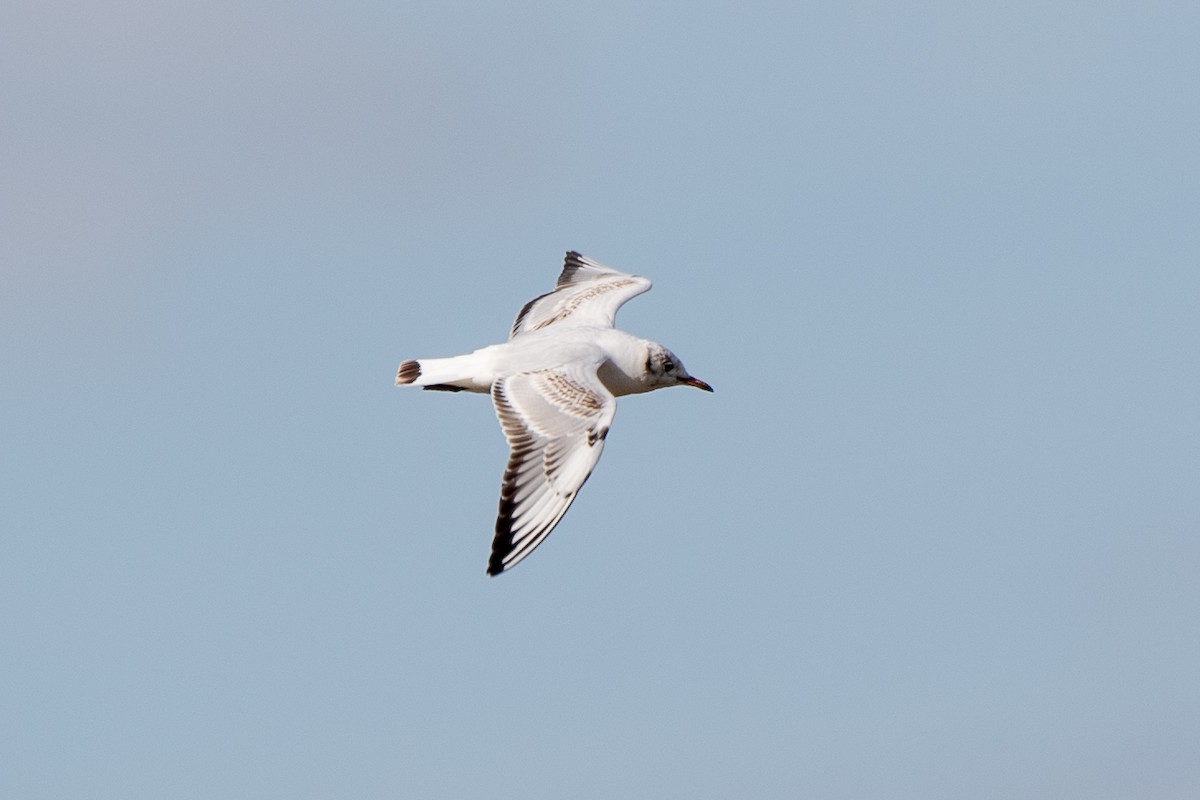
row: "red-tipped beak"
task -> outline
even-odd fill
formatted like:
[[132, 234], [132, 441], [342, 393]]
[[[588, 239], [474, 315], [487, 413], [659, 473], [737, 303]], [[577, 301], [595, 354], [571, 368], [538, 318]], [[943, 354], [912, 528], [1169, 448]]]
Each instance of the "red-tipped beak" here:
[[689, 377], [682, 379], [681, 382], [687, 385], [709, 392], [714, 392], [713, 388], [707, 383], [694, 377], [689, 376]]

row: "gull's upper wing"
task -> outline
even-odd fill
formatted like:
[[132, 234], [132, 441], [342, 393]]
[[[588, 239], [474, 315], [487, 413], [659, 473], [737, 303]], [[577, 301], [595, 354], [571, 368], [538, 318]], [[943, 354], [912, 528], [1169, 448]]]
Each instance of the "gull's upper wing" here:
[[650, 289], [652, 284], [649, 279], [616, 271], [589, 259], [571, 250], [565, 255], [564, 267], [553, 292], [539, 296], [525, 305], [519, 313], [511, 329], [510, 338], [554, 324], [582, 324], [612, 326], [619, 307], [633, 297]]
[[493, 576], [515, 565], [536, 548], [555, 527], [598, 462], [606, 436], [616, 411], [616, 401], [596, 376], [596, 365], [582, 365], [509, 375], [494, 382], [492, 389], [493, 404], [511, 449], [503, 480], [488, 573]]

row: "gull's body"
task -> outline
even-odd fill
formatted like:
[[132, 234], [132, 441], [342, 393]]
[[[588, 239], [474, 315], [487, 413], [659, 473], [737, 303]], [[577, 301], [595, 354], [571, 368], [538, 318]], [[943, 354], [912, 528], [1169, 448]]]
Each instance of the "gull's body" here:
[[569, 251], [555, 290], [530, 301], [517, 316], [508, 341], [455, 357], [404, 361], [397, 372], [396, 383], [436, 390], [490, 393], [511, 451], [504, 477], [488, 574], [493, 575], [512, 567], [530, 553], [554, 528], [597, 463], [616, 408], [615, 397], [686, 384], [712, 392], [711, 387], [688, 374], [677, 357], [661, 345], [613, 328], [615, 313], [624, 302], [652, 287], [648, 279], [615, 271]]
[[412, 385], [450, 391], [459, 390], [490, 394], [496, 380], [518, 373], [563, 368], [583, 364], [593, 365], [606, 389], [616, 397], [655, 389], [639, 379], [645, 364], [647, 350], [653, 343], [619, 330], [589, 325], [578, 325], [562, 331], [553, 327], [527, 333], [512, 341], [488, 346], [464, 355], [448, 358], [419, 360], [421, 375]]

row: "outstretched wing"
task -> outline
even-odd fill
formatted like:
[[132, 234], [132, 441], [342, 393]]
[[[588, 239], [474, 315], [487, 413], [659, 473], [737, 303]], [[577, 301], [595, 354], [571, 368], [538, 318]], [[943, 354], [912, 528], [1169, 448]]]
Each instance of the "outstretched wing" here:
[[546, 538], [567, 510], [598, 461], [616, 409], [616, 401], [596, 376], [595, 366], [526, 372], [502, 378], [493, 383], [492, 394], [495, 410], [511, 448], [503, 479], [493, 543], [487, 573], [493, 576], [519, 563]]
[[649, 279], [616, 271], [585, 257], [573, 250], [565, 255], [564, 268], [558, 279], [555, 290], [532, 300], [521, 309], [511, 329], [510, 338], [554, 324], [582, 324], [612, 326], [618, 309], [629, 299], [650, 289], [652, 284]]

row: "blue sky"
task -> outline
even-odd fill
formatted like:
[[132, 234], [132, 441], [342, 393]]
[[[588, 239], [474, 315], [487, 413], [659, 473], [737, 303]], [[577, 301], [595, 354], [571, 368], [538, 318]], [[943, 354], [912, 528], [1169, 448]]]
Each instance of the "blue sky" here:
[[[1200, 792], [1200, 589], [1200, 312], [1199, 11], [1178, 3], [658, 4], [152, 3], [17, 3], [0, 12], [0, 471], [1, 795], [26, 798], [458, 797], [1193, 798]], [[502, 339], [521, 304], [552, 286], [567, 248], [655, 280], [655, 289], [621, 310], [621, 327], [665, 343], [717, 392], [670, 391], [623, 399], [600, 466], [554, 535], [510, 575], [483, 575], [506, 446], [485, 397], [397, 391], [391, 381], [400, 359], [457, 354]]]

